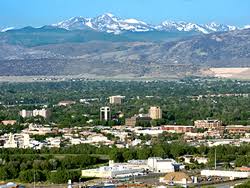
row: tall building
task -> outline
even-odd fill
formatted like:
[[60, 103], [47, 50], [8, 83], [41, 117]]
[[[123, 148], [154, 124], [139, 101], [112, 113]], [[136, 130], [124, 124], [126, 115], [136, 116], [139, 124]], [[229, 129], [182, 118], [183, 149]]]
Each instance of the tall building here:
[[50, 111], [46, 109], [42, 109], [40, 110], [36, 109], [32, 111], [24, 110], [25, 109], [21, 110], [19, 114], [24, 118], [34, 117], [37, 116], [41, 116], [45, 118], [48, 118], [50, 114]]
[[34, 111], [33, 109], [33, 114], [34, 118], [36, 116], [41, 116], [45, 118], [48, 118], [50, 114], [49, 110], [43, 109], [39, 110], [35, 109]]
[[29, 111], [24, 109], [20, 111], [20, 116], [22, 116], [24, 118], [28, 118], [33, 116], [33, 112], [31, 111]]
[[112, 104], [121, 104], [122, 102], [122, 98], [123, 100], [124, 96], [117, 95], [119, 96], [113, 96], [109, 97], [109, 103]]
[[110, 107], [106, 107], [108, 106], [104, 107], [101, 107], [100, 110], [100, 120], [102, 121], [103, 120], [107, 121], [111, 119], [111, 112]]
[[163, 118], [162, 117], [162, 111], [160, 107], [150, 107], [149, 112], [149, 117], [154, 120], [159, 119]]

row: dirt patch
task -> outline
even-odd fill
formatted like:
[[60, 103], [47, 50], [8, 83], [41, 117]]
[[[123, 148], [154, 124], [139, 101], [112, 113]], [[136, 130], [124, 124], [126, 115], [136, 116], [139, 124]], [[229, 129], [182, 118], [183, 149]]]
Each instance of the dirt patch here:
[[201, 71], [203, 75], [208, 76], [212, 76], [220, 78], [224, 78], [239, 79], [250, 79], [250, 68], [237, 68], [233, 67], [235, 68], [211, 68], [204, 70]]

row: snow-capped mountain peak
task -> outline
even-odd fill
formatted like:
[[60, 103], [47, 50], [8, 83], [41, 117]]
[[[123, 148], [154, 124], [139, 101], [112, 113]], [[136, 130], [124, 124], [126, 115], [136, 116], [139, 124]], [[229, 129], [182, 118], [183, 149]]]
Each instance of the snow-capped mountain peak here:
[[[85, 18], [80, 16], [71, 18], [65, 21], [60, 22], [51, 26], [53, 26], [70, 30], [83, 29], [90, 28], [97, 31], [110, 33], [119, 34], [126, 31], [133, 32], [161, 31], [170, 32], [196, 32], [200, 33], [207, 34], [215, 32], [220, 32], [231, 31], [239, 29], [238, 27], [229, 25], [217, 24], [216, 22], [212, 22], [208, 24], [199, 24], [182, 21], [177, 22], [173, 21], [165, 21], [158, 25], [154, 25], [148, 24], [142, 21], [132, 18], [122, 19], [116, 16], [111, 13], [105, 13], [105, 14], [92, 18]], [[250, 26], [246, 26], [240, 29], [248, 28]]]
[[57, 27], [62, 28], [69, 30], [80, 29], [84, 29], [87, 27], [97, 31], [118, 34], [124, 31], [140, 32], [153, 30], [153, 28], [149, 25], [142, 21], [137, 20], [132, 18], [123, 20], [123, 19], [117, 17], [110, 13], [105, 13], [105, 14], [98, 16], [94, 18], [74, 17], [69, 19], [65, 21], [63, 21], [52, 25]]
[[165, 21], [160, 24], [160, 25], [155, 28], [162, 31], [171, 31], [188, 32], [199, 32], [207, 34], [209, 32], [205, 29], [200, 25], [192, 23], [190, 23], [182, 21], [178, 22], [170, 21]]
[[0, 31], [2, 32], [7, 32], [7, 31], [15, 29], [15, 27], [7, 27], [9, 28], [5, 28]]

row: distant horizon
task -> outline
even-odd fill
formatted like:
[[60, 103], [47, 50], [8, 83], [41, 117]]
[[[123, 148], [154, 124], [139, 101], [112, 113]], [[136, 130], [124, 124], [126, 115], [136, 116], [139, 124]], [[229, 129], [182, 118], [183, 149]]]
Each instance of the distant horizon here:
[[20, 28], [28, 26], [37, 27], [54, 24], [78, 16], [93, 18], [106, 13], [111, 13], [117, 17], [124, 19], [133, 18], [150, 24], [157, 25], [164, 21], [172, 21], [179, 22], [181, 21], [199, 24], [208, 24], [214, 22], [220, 24], [242, 27], [246, 25], [250, 25], [250, 0], [242, 0], [238, 2], [234, 0], [202, 0], [148, 0], [105, 0], [107, 1], [99, 0], [35, 0], [0, 0], [0, 28], [2, 29], [11, 27]]

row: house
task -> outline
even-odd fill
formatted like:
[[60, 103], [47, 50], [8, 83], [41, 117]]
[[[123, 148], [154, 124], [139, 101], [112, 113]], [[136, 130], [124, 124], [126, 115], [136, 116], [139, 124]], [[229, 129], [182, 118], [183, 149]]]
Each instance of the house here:
[[15, 120], [4, 120], [0, 122], [4, 125], [12, 125], [16, 124], [17, 121]]
[[179, 184], [180, 185], [184, 185], [192, 183], [192, 180], [186, 173], [182, 172], [169, 172], [171, 173], [167, 173], [164, 177], [162, 177], [158, 180], [162, 183], [165, 183], [171, 185]]

